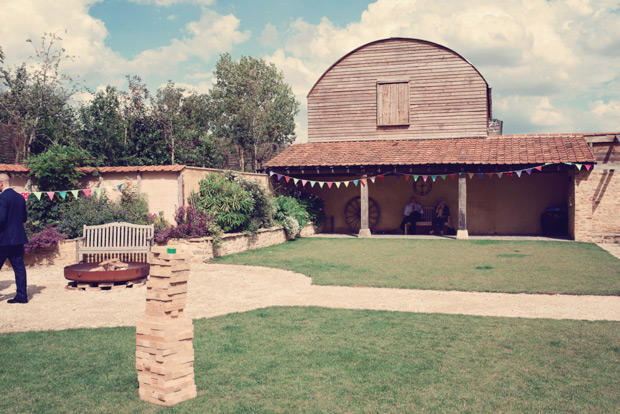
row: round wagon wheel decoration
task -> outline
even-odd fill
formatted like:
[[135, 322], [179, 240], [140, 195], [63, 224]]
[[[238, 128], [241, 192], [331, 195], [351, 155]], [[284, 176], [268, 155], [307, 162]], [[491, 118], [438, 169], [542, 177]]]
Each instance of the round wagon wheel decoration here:
[[[361, 198], [359, 196], [353, 198], [346, 204], [344, 213], [346, 222], [351, 232], [359, 232], [361, 225]], [[372, 231], [379, 221], [380, 217], [380, 209], [378, 204], [374, 199], [369, 197], [368, 202], [368, 211], [369, 227]]]
[[429, 194], [432, 189], [432, 180], [429, 179], [425, 180], [421, 179], [423, 178], [419, 178], [419, 179], [413, 182], [413, 190], [416, 195], [423, 196]]

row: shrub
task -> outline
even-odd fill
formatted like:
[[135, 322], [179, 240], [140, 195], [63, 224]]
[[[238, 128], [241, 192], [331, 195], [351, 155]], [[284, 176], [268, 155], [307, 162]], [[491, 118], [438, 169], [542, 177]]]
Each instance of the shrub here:
[[[309, 215], [305, 208], [296, 198], [288, 196], [279, 196], [275, 199], [276, 213], [276, 220], [284, 226], [288, 237], [294, 237], [299, 233], [300, 229], [306, 226], [309, 220]], [[297, 222], [297, 229], [295, 233], [290, 233], [290, 231], [294, 231], [295, 229], [290, 222], [291, 217]]]
[[56, 227], [48, 226], [46, 228], [39, 232], [33, 234], [29, 237], [29, 241], [24, 247], [24, 251], [27, 253], [32, 253], [37, 251], [43, 248], [52, 247], [57, 245], [59, 241], [66, 239], [66, 236], [60, 232]]
[[249, 192], [243, 189], [240, 183], [232, 181], [221, 175], [217, 174], [208, 174], [199, 183], [199, 193], [192, 192], [190, 196], [190, 203], [196, 207], [198, 213], [205, 213], [209, 216], [215, 217], [216, 224], [225, 232], [230, 232], [243, 231], [247, 229], [251, 222], [255, 204], [254, 200]]
[[296, 238], [296, 236], [300, 233], [301, 229], [299, 224], [297, 220], [294, 218], [290, 216], [286, 216], [282, 223], [282, 225], [285, 231], [287, 238], [292, 239]]
[[216, 247], [220, 242], [219, 235], [220, 237], [221, 230], [217, 225], [214, 218], [205, 212], [199, 213], [192, 203], [186, 207], [182, 206], [176, 209], [175, 214], [176, 227], [171, 225], [161, 228], [156, 228], [155, 235], [155, 242], [162, 243], [171, 238], [198, 238], [212, 236]]
[[248, 192], [254, 201], [254, 209], [252, 215], [252, 224], [256, 227], [256, 231], [250, 227], [248, 230], [255, 233], [260, 228], [267, 228], [272, 227], [275, 223], [274, 216], [275, 218], [276, 209], [273, 202], [273, 196], [267, 192], [264, 188], [257, 183], [246, 179], [232, 172], [228, 172], [225, 176], [229, 181], [235, 181], [239, 183], [244, 190]]
[[87, 198], [83, 197], [79, 197], [71, 202], [61, 205], [59, 211], [59, 215], [58, 230], [70, 238], [81, 237], [83, 232], [83, 225], [98, 225], [117, 221], [115, 212], [116, 209], [104, 194], [100, 196], [93, 195]]

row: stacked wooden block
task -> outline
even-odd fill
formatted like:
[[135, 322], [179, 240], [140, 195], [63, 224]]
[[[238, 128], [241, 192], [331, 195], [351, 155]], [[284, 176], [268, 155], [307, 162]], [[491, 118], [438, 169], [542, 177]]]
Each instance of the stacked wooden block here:
[[140, 399], [157, 404], [170, 406], [182, 401], [196, 397], [193, 365], [194, 357], [193, 342], [193, 327], [192, 320], [183, 317], [187, 294], [187, 285], [189, 274], [189, 263], [184, 255], [163, 247], [153, 247], [152, 251], [149, 282], [147, 282], [146, 311], [143, 320], [136, 324], [136, 366], [138, 373]]

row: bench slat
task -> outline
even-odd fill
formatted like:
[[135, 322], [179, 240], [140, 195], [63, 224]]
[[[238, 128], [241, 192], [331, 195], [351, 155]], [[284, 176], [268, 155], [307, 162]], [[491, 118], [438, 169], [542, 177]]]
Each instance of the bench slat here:
[[78, 241], [76, 249], [76, 258], [79, 263], [86, 255], [95, 255], [110, 258], [115, 255], [122, 255], [131, 259], [146, 255], [146, 262], [150, 261], [150, 249], [153, 243], [154, 229], [154, 225], [138, 225], [127, 223], [109, 223], [104, 225], [92, 226], [84, 226], [83, 231], [84, 236]]

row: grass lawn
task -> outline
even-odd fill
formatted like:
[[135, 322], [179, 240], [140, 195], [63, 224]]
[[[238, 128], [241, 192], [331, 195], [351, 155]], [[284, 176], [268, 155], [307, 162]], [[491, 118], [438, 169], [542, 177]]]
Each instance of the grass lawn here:
[[255, 265], [292, 270], [312, 277], [313, 283], [319, 285], [364, 286], [467, 291], [592, 294], [620, 294], [620, 260], [594, 244], [586, 243], [542, 241], [460, 241], [449, 239], [422, 240], [418, 239], [350, 239], [304, 238], [282, 244], [214, 259], [216, 263]]
[[251, 312], [195, 321], [195, 371], [198, 397], [170, 408], [156, 406], [139, 400], [135, 360], [135, 330], [131, 328], [113, 328], [2, 334], [0, 341], [0, 412], [5, 413], [251, 413], [362, 413], [440, 413], [487, 412], [524, 413], [555, 412], [617, 412], [620, 402], [620, 323], [539, 320], [307, 308], [269, 308]]

